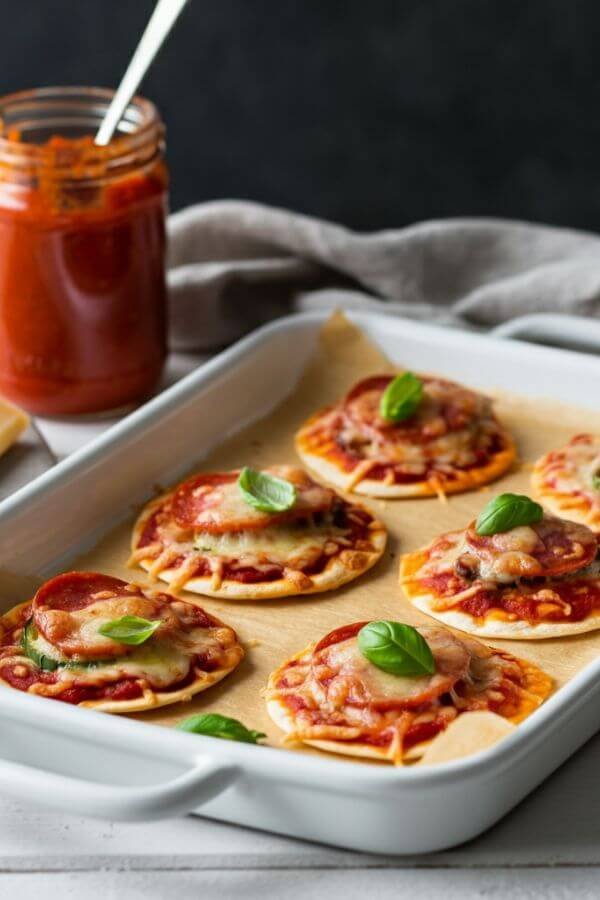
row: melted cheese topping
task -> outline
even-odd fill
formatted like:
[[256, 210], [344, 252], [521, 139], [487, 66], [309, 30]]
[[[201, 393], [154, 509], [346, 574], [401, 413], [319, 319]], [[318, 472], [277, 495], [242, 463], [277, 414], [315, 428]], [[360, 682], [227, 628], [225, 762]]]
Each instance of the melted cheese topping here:
[[[538, 535], [530, 526], [519, 526], [509, 531], [493, 535], [493, 551], [478, 556], [478, 576], [481, 580], [501, 584], [513, 583], [515, 578], [539, 574], [540, 564], [531, 554], [539, 543]], [[468, 537], [464, 542], [469, 553]]]
[[295, 735], [302, 740], [368, 740], [387, 735], [386, 755], [397, 763], [402, 762], [404, 736], [413, 725], [433, 725], [441, 731], [462, 712], [472, 710], [499, 709], [507, 698], [512, 703], [522, 695], [523, 671], [517, 659], [496, 652], [470, 637], [461, 637], [440, 626], [422, 626], [417, 629], [427, 641], [434, 657], [436, 670], [433, 675], [405, 678], [383, 672], [362, 656], [355, 636], [304, 654], [279, 670], [269, 681], [268, 697], [286, 705], [286, 697], [290, 697], [289, 714], [293, 719]]
[[95, 685], [114, 682], [124, 678], [133, 678], [147, 680], [154, 688], [164, 688], [183, 680], [189, 673], [193, 657], [207, 651], [221, 648], [215, 636], [215, 629], [193, 628], [178, 640], [168, 639], [163, 640], [153, 637], [140, 646], [128, 648], [127, 654], [110, 661], [100, 661], [89, 664], [69, 663], [51, 643], [38, 633], [32, 643], [33, 648], [39, 653], [64, 665], [55, 671], [59, 682], [66, 684], [74, 683], [90, 685]]
[[[449, 581], [448, 590], [444, 595], [445, 602], [453, 604], [460, 602], [488, 585], [492, 587], [511, 585], [523, 578], [547, 577], [546, 584], [577, 578], [595, 579], [600, 571], [600, 558], [590, 562], [589, 548], [594, 552], [595, 542], [584, 547], [578, 541], [577, 529], [593, 538], [593, 534], [584, 527], [570, 522], [563, 522], [566, 537], [571, 540], [557, 556], [549, 555], [542, 539], [555, 520], [547, 516], [537, 528], [523, 526], [479, 540], [472, 527], [464, 531], [448, 533], [433, 543], [429, 549], [427, 558], [416, 574], [418, 581], [448, 573], [458, 576], [454, 585]], [[543, 563], [534, 553], [541, 551], [546, 551], [546, 558]], [[560, 568], [562, 562], [575, 559], [574, 565]], [[464, 587], [465, 578], [469, 586]]]
[[335, 539], [343, 538], [345, 532], [331, 524], [324, 523], [319, 525], [273, 525], [267, 528], [249, 531], [228, 532], [221, 534], [201, 533], [195, 538], [194, 548], [204, 554], [226, 560], [236, 559], [243, 565], [251, 566], [268, 562], [298, 568], [327, 551], [334, 553], [339, 549]]
[[385, 437], [370, 437], [367, 441], [358, 427], [349, 421], [341, 431], [341, 440], [346, 446], [360, 448], [361, 455], [366, 459], [397, 463], [402, 465], [403, 470], [411, 474], [419, 474], [425, 471], [429, 462], [434, 462], [442, 466], [468, 466], [475, 462], [477, 450], [481, 441], [479, 429], [467, 428], [452, 432], [426, 443], [426, 444], [398, 438], [393, 440]]
[[366, 694], [375, 699], [388, 699], [393, 698], [397, 700], [409, 699], [423, 693], [431, 682], [431, 676], [427, 675], [412, 677], [397, 676], [383, 671], [368, 661], [361, 653], [356, 638], [333, 645], [327, 652], [327, 665], [336, 670], [337, 677], [351, 676], [360, 680]]
[[[148, 680], [155, 688], [167, 687], [184, 679], [190, 671], [191, 659], [190, 654], [170, 641], [151, 640], [137, 647], [133, 647], [128, 655], [108, 662], [104, 661], [85, 665], [74, 664], [56, 670], [58, 680], [65, 684], [77, 683], [91, 685], [115, 682], [123, 678], [138, 678]], [[33, 648], [41, 654], [60, 663], [66, 662], [56, 648], [39, 633], [33, 641]], [[206, 629], [197, 629], [193, 641], [197, 648], [196, 652], [215, 641], [205, 634]]]

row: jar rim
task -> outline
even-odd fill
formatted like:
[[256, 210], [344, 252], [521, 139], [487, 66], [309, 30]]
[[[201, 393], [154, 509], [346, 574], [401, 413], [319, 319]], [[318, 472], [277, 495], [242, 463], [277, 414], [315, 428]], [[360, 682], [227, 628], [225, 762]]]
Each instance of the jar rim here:
[[[164, 139], [164, 126], [156, 107], [152, 101], [137, 95], [131, 100], [121, 119], [116, 134], [107, 145], [97, 145], [88, 139], [94, 136], [115, 93], [109, 88], [79, 86], [52, 86], [18, 91], [0, 97], [0, 166], [24, 171], [31, 174], [42, 168], [57, 178], [66, 178], [70, 180], [87, 180], [133, 164], [141, 159], [151, 159], [162, 147]], [[60, 137], [74, 130], [80, 132], [81, 154], [75, 166], [73, 153], [49, 152], [47, 141], [56, 136]], [[37, 140], [30, 139], [32, 134], [37, 135]], [[39, 140], [41, 134], [46, 140]], [[73, 148], [77, 141], [71, 141]]]

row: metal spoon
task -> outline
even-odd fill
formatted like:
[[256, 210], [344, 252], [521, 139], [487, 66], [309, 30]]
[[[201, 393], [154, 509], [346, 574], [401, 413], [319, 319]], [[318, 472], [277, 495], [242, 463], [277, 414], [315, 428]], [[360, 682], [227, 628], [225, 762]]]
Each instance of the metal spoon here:
[[124, 113], [148, 69], [188, 0], [158, 0], [154, 10], [121, 82], [108, 108], [95, 138], [95, 144], [103, 146], [109, 143]]

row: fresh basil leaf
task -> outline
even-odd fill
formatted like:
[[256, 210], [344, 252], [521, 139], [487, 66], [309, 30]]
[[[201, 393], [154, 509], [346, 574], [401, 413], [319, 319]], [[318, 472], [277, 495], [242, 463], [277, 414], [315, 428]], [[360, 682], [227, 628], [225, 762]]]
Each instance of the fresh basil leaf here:
[[412, 626], [392, 621], [374, 621], [363, 627], [358, 634], [358, 645], [361, 653], [371, 663], [385, 672], [404, 677], [418, 676], [435, 673], [435, 662], [430, 647], [418, 631]]
[[595, 489], [599, 491], [600, 491], [600, 473], [596, 473], [592, 475], [592, 484], [594, 488]]
[[386, 420], [392, 422], [399, 422], [411, 417], [421, 402], [423, 395], [423, 382], [411, 372], [407, 371], [393, 379], [383, 392], [380, 402], [380, 415]]
[[247, 743], [257, 744], [259, 740], [265, 738], [266, 734], [246, 728], [241, 722], [233, 718], [214, 713], [192, 715], [176, 725], [178, 729], [187, 732]]
[[296, 490], [293, 484], [283, 479], [244, 466], [238, 480], [238, 486], [244, 500], [249, 505], [263, 512], [272, 513], [287, 511], [292, 508], [296, 500]]
[[120, 618], [110, 621], [101, 626], [97, 631], [102, 635], [122, 644], [134, 646], [140, 645], [146, 641], [151, 637], [161, 624], [161, 620], [148, 620], [141, 617], [130, 615], [126, 615]]
[[543, 517], [543, 507], [526, 496], [509, 493], [504, 493], [496, 497], [487, 504], [479, 516], [476, 523], [476, 534], [483, 536], [487, 536], [508, 531], [516, 527], [534, 524], [540, 521]]

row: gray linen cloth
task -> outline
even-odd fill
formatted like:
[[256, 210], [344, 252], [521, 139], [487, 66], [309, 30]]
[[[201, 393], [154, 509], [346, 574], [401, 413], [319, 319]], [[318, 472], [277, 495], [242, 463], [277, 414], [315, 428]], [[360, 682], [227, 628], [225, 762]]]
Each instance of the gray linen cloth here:
[[429, 221], [401, 229], [362, 235], [336, 224], [250, 202], [220, 201], [192, 206], [169, 217], [170, 346], [177, 350], [209, 350], [226, 344], [257, 325], [294, 310], [341, 307], [376, 309], [471, 328], [487, 328], [523, 313], [558, 312], [600, 317], [600, 238], [592, 234], [521, 222], [476, 218]]

